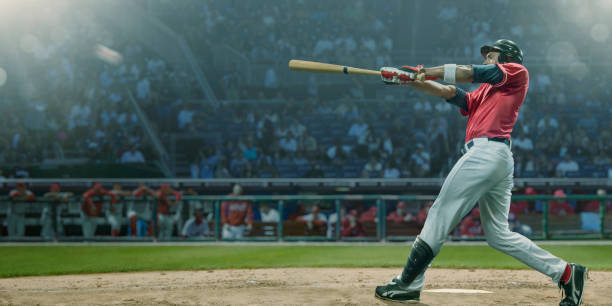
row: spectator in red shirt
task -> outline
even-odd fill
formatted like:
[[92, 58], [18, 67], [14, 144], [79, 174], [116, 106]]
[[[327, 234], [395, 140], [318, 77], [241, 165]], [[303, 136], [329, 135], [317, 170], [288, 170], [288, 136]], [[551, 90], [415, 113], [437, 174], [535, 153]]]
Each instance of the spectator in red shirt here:
[[347, 215], [344, 218], [341, 224], [342, 226], [342, 237], [361, 237], [365, 236], [365, 232], [362, 227], [360, 222], [357, 219], [358, 213], [356, 209], [351, 209]]
[[359, 218], [359, 222], [378, 222], [377, 213], [377, 206], [372, 206], [371, 208], [361, 214]]
[[[551, 200], [550, 203], [549, 210], [549, 214], [553, 216], [562, 216], [574, 214], [574, 210], [572, 206], [565, 200]], [[562, 198], [566, 196], [562, 189], [559, 189], [554, 192], [554, 196], [560, 198]]]
[[480, 236], [485, 235], [481, 224], [479, 208], [477, 207], [473, 209], [471, 214], [462, 221], [459, 228], [461, 237], [469, 237]]
[[[174, 216], [172, 216], [170, 210], [171, 206], [179, 205], [180, 200], [181, 202], [182, 194], [178, 191], [174, 190], [169, 184], [163, 184], [157, 192], [158, 206], [157, 207], [158, 235], [160, 239], [166, 239], [172, 237], [173, 227], [175, 220]], [[171, 201], [169, 197], [173, 196], [175, 201]]]
[[111, 204], [116, 203], [117, 199], [116, 195], [104, 189], [101, 183], [95, 183], [94, 186], [83, 194], [83, 202], [81, 207], [82, 211], [81, 218], [82, 216], [82, 229], [84, 238], [92, 238], [94, 235], [98, 224], [104, 223], [104, 219], [102, 217], [102, 211], [104, 203], [104, 197], [111, 197]]
[[[222, 235], [223, 239], [241, 239], [244, 235], [245, 230], [251, 231], [253, 220], [253, 211], [251, 203], [247, 201], [223, 201], [221, 207]], [[233, 186], [233, 191], [229, 196], [239, 196], [243, 195], [243, 188], [237, 184]], [[246, 225], [245, 226], [245, 218], [246, 219]]]
[[22, 202], [31, 202], [35, 201], [35, 197], [33, 193], [29, 190], [27, 188], [26, 184], [22, 182], [16, 182], [16, 189], [10, 191], [9, 196], [11, 199], [7, 213], [8, 225], [8, 235], [11, 236], [20, 237], [24, 236], [25, 230], [25, 215], [26, 207]]
[[424, 207], [418, 212], [416, 219], [417, 223], [418, 223], [421, 225], [423, 225], [427, 217], [429, 209], [430, 209], [433, 204], [433, 201], [428, 201]]
[[415, 218], [411, 214], [407, 212], [407, 205], [405, 201], [401, 201], [397, 204], [395, 212], [393, 211], [387, 215], [386, 220], [389, 221], [397, 223], [405, 222], [409, 222]]

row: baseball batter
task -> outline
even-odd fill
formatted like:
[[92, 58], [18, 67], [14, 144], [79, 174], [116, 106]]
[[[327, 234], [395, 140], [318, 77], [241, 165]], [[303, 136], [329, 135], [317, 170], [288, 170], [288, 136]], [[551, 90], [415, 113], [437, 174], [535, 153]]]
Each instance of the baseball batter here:
[[[509, 230], [508, 218], [513, 182], [513, 160], [510, 135], [527, 92], [529, 83], [528, 70], [522, 65], [523, 53], [513, 41], [501, 39], [480, 49], [485, 60], [482, 65], [461, 65], [451, 64], [430, 68], [404, 66], [400, 69], [387, 67], [381, 68], [381, 76], [384, 82], [390, 84], [407, 84], [424, 93], [444, 98], [448, 102], [459, 107], [461, 114], [468, 117], [464, 153], [454, 166], [445, 180], [437, 198], [430, 209], [422, 231], [414, 243], [403, 271], [388, 284], [376, 288], [375, 296], [381, 299], [409, 303], [418, 302], [424, 282], [424, 272], [441, 249], [448, 236], [461, 220], [478, 202], [480, 209], [480, 217], [487, 241], [490, 246], [515, 258], [549, 277], [564, 290], [565, 297], [559, 305], [579, 305], [582, 300], [584, 285], [588, 275], [588, 269], [580, 265], [567, 262], [540, 248], [526, 237]], [[450, 84], [467, 82], [482, 83], [478, 90], [467, 92], [453, 85], [444, 85], [431, 80], [441, 79]]]

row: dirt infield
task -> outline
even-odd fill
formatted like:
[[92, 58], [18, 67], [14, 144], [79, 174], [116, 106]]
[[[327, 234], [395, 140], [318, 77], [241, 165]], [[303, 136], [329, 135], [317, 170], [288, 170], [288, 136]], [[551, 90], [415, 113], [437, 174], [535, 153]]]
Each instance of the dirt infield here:
[[[225, 270], [119, 273], [0, 279], [0, 304], [107, 305], [261, 305], [280, 304], [303, 305], [383, 305], [372, 296], [374, 287], [386, 282], [401, 270], [397, 268], [286, 268], [280, 269]], [[443, 293], [424, 292], [421, 297], [423, 305], [557, 305], [561, 296], [556, 286], [544, 276], [534, 271], [524, 270], [479, 270], [429, 269], [427, 277], [426, 289], [454, 288], [459, 289], [478, 289], [494, 292], [489, 294]], [[612, 272], [591, 272], [583, 305], [610, 305], [612, 298]]]

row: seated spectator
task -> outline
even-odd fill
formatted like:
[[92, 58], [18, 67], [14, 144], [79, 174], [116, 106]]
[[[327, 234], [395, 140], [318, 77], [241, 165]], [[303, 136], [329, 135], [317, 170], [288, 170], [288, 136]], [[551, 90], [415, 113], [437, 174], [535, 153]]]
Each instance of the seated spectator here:
[[[574, 214], [574, 210], [572, 206], [565, 200], [551, 200], [550, 202], [549, 213], [551, 216], [562, 216]], [[566, 195], [562, 189], [559, 189], [555, 191], [553, 195], [556, 197], [561, 198], [565, 197]]]
[[366, 142], [367, 137], [369, 133], [369, 129], [367, 123], [365, 123], [363, 118], [359, 117], [351, 126], [348, 133], [348, 136], [352, 136], [357, 138], [357, 142], [360, 144], [365, 144]]
[[562, 161], [558, 163], [555, 169], [557, 173], [557, 176], [566, 176], [567, 172], [572, 172], [579, 171], [579, 166], [577, 162], [571, 159], [570, 153], [566, 153]]
[[267, 204], [266, 203], [262, 203], [259, 208], [262, 222], [269, 222], [278, 223], [279, 219], [279, 213], [276, 209], [272, 208]]
[[432, 201], [428, 201], [424, 207], [418, 212], [416, 219], [417, 223], [418, 223], [422, 225], [424, 224], [428, 215], [428, 211], [429, 211], [434, 202]]
[[530, 151], [534, 149], [533, 143], [531, 139], [528, 136], [521, 132], [519, 132], [517, 136], [518, 137], [513, 138], [512, 145], [516, 147], [522, 149], [520, 150]]
[[141, 151], [140, 151], [135, 147], [137, 146], [131, 146], [129, 150], [124, 152], [121, 157], [121, 162], [124, 163], [144, 163], [145, 159]]
[[359, 218], [359, 222], [378, 222], [377, 213], [377, 206], [375, 205], [371, 207], [366, 211], [361, 214]]
[[386, 167], [385, 166], [383, 177], [386, 178], [399, 178], [400, 176], [400, 172], [396, 165], [395, 160], [390, 160], [392, 161], [387, 162]]
[[326, 225], [327, 221], [327, 217], [324, 214], [320, 213], [320, 209], [318, 205], [313, 205], [311, 208], [311, 212], [308, 214], [301, 216], [297, 218], [297, 221], [300, 222], [306, 223], [309, 229], [311, 229], [315, 226], [320, 227]]
[[382, 166], [374, 156], [372, 156], [369, 161], [364, 167], [362, 173], [362, 177], [366, 178], [375, 176], [376, 177], [381, 177], [382, 171]]
[[350, 151], [350, 147], [345, 146], [342, 144], [342, 140], [340, 138], [336, 139], [335, 145], [329, 148], [326, 153], [327, 157], [335, 164], [343, 164], [348, 158], [348, 154], [346, 154]]
[[460, 223], [459, 230], [461, 237], [472, 237], [485, 235], [481, 224], [480, 217], [480, 212], [478, 206], [472, 210], [472, 213], [468, 216]]
[[181, 237], [186, 238], [205, 237], [210, 235], [210, 231], [207, 220], [205, 220], [203, 211], [199, 210], [194, 213], [194, 217], [190, 219], [185, 223], [181, 233]]
[[411, 159], [416, 165], [416, 171], [415, 175], [418, 177], [423, 177], [429, 172], [430, 168], [430, 154], [425, 151], [425, 146], [421, 143], [417, 143], [417, 151], [411, 155]]
[[310, 155], [314, 155], [317, 150], [317, 146], [318, 144], [316, 139], [307, 131], [305, 131], [300, 139], [300, 148], [305, 151]]
[[387, 221], [398, 223], [404, 222], [408, 222], [414, 220], [414, 216], [407, 211], [407, 205], [405, 201], [400, 201], [396, 206], [396, 210], [388, 214], [386, 218]]
[[324, 173], [320, 167], [320, 166], [316, 161], [312, 161], [311, 164], [311, 169], [303, 176], [306, 178], [322, 178], [324, 175]]
[[365, 236], [365, 232], [362, 227], [360, 222], [357, 219], [358, 211], [352, 208], [347, 215], [343, 219], [341, 224], [342, 226], [342, 237], [361, 237]]

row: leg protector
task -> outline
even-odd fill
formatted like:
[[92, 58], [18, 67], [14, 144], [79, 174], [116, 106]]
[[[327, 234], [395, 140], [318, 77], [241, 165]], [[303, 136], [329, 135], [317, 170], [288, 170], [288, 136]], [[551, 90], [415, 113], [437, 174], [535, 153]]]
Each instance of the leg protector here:
[[429, 245], [421, 239], [417, 237], [413, 245], [409, 256], [407, 262], [401, 275], [401, 281], [406, 284], [411, 284], [417, 276], [424, 272], [429, 265], [432, 261], [434, 257], [433, 252]]

